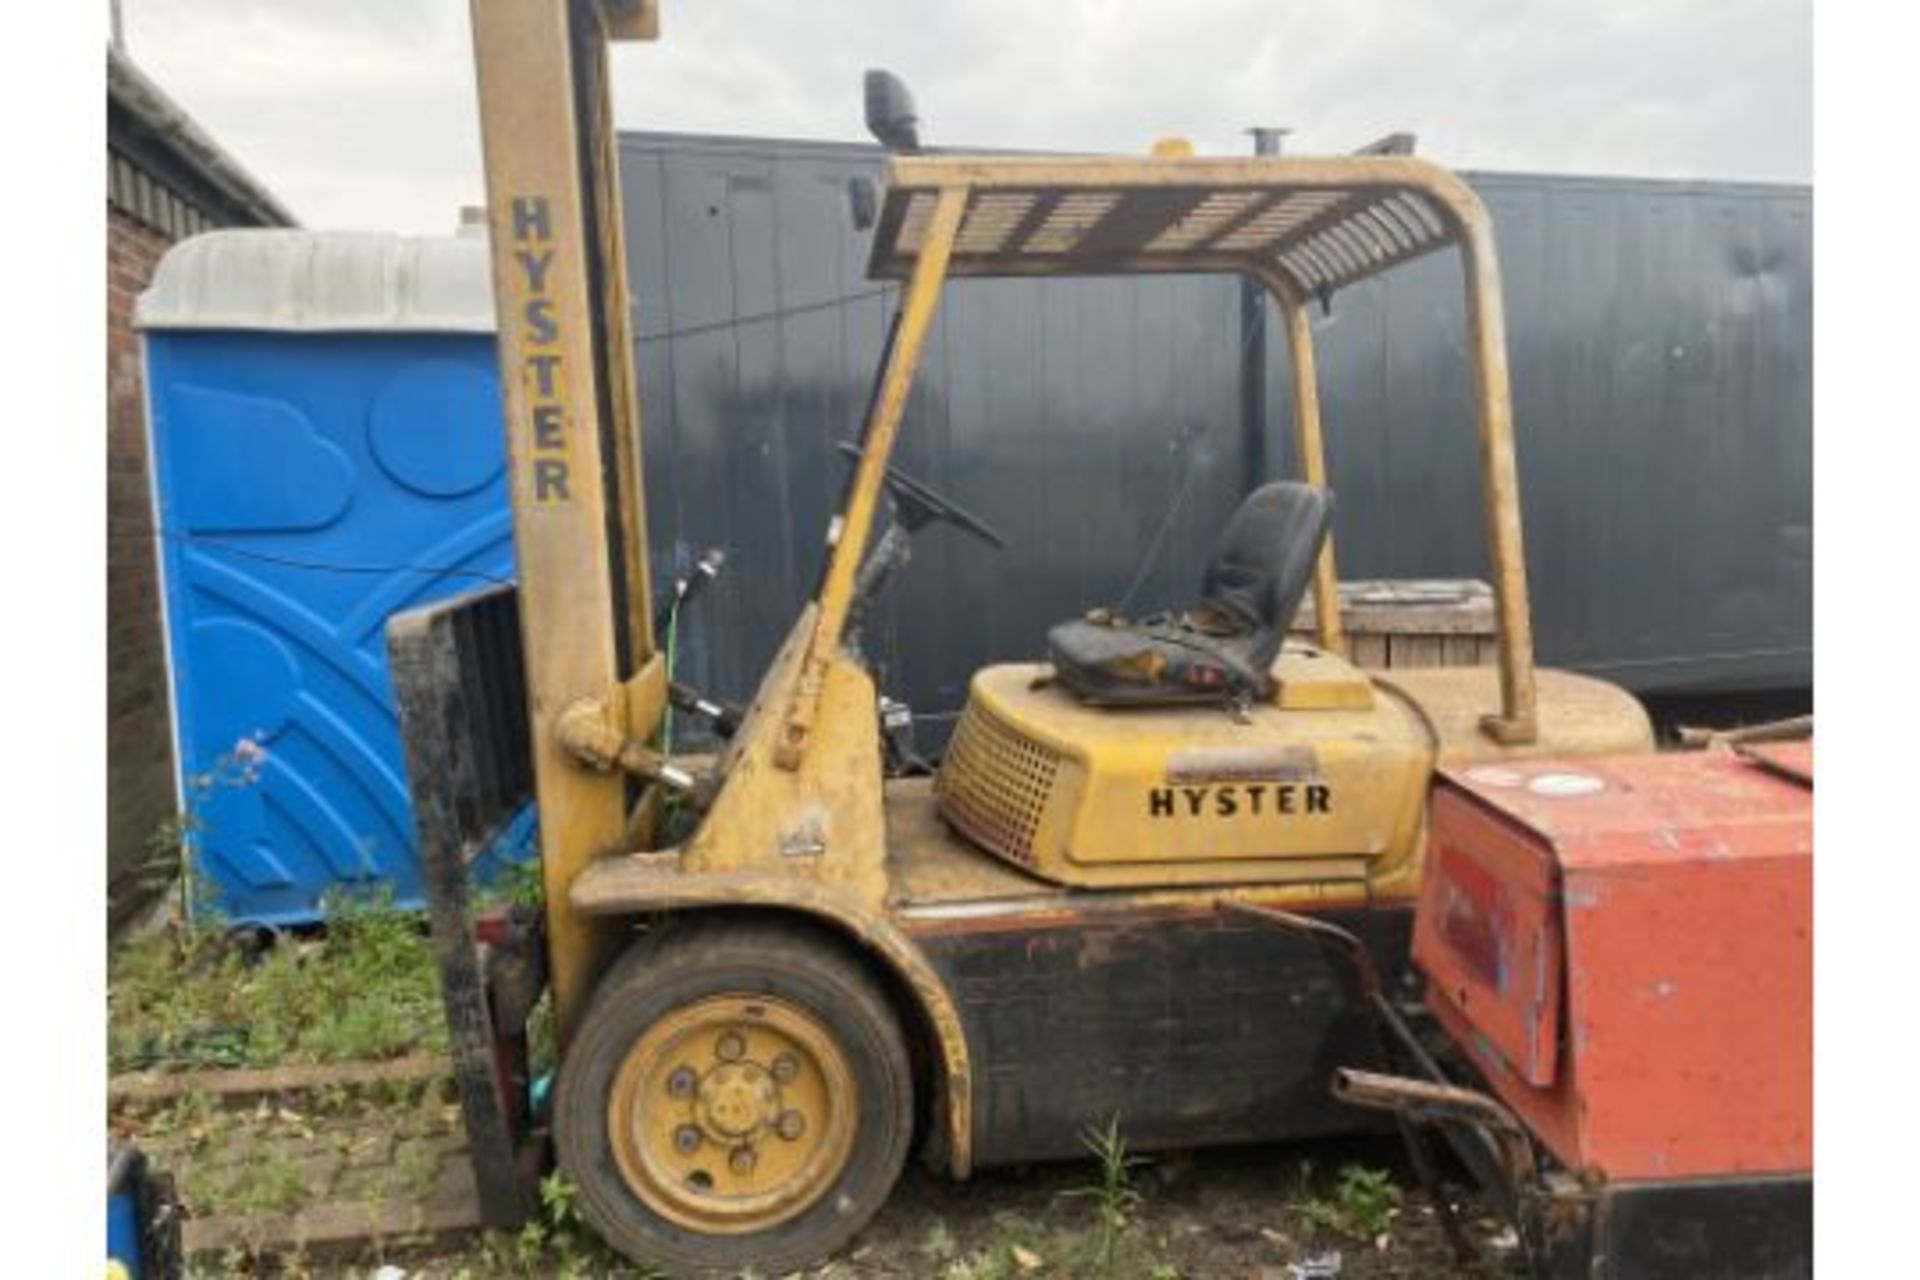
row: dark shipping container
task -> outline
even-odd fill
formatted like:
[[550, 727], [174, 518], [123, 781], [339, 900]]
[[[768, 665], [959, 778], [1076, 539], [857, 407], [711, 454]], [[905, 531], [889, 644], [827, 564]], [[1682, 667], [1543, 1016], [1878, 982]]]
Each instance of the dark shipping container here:
[[[1529, 564], [1541, 661], [1603, 675], [1644, 693], [1811, 686], [1811, 192], [1808, 187], [1468, 173], [1494, 214], [1503, 260]], [[1291, 459], [1286, 364], [1276, 327], [1266, 337], [1267, 438], [1251, 443], [1242, 417], [1240, 284], [1227, 277], [964, 281], [950, 285], [903, 431], [897, 462], [997, 525], [1010, 543], [1000, 554], [945, 527], [925, 531], [869, 634], [889, 691], [911, 702], [939, 741], [977, 665], [1040, 654], [1046, 626], [1102, 603], [1147, 610], [1185, 601], [1214, 538], [1265, 455], [1283, 475]], [[677, 636], [682, 677], [723, 697], [746, 697], [821, 568], [825, 530], [847, 468], [833, 443], [856, 436], [895, 290], [865, 278], [868, 239], [849, 218], [848, 178], [880, 174], [873, 147], [633, 133], [622, 137], [622, 168], [657, 578], [712, 544], [731, 557], [719, 588], [691, 609]], [[1448, 253], [1339, 294], [1316, 325], [1342, 578], [1485, 576], [1456, 259]]]

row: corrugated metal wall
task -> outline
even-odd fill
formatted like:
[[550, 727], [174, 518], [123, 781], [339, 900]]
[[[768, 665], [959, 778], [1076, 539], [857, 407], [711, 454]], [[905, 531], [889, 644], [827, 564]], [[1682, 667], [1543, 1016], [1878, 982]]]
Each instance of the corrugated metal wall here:
[[[1811, 684], [1811, 191], [1793, 187], [1468, 174], [1493, 211], [1503, 253], [1536, 628], [1543, 661], [1605, 674], [1638, 689]], [[944, 526], [925, 531], [870, 634], [889, 688], [930, 719], [958, 711], [969, 672], [986, 661], [1037, 656], [1049, 623], [1128, 596], [1139, 611], [1183, 601], [1248, 478], [1240, 405], [1239, 284], [1226, 278], [961, 282], [950, 286], [907, 419], [897, 462], [999, 526], [1010, 546], [1000, 554]], [[723, 697], [745, 697], [816, 578], [825, 528], [847, 468], [831, 445], [856, 434], [895, 291], [864, 278], [868, 239], [849, 220], [846, 179], [881, 168], [871, 147], [625, 134], [622, 156], [657, 574], [709, 544], [731, 556], [721, 587], [689, 615], [680, 638], [683, 677]], [[1484, 576], [1457, 259], [1446, 254], [1339, 295], [1317, 329], [1343, 577]], [[1269, 340], [1270, 457], [1289, 460], [1286, 363], [1275, 332]]]

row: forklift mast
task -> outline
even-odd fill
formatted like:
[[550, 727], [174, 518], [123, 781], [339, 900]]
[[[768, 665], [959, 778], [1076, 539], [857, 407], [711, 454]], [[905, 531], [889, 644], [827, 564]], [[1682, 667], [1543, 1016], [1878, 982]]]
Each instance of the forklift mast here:
[[518, 580], [551, 980], [561, 1043], [576, 1019], [605, 946], [605, 928], [575, 917], [566, 892], [574, 875], [591, 859], [645, 838], [654, 788], [616, 768], [584, 769], [567, 744], [611, 746], [654, 739], [666, 710], [666, 671], [652, 629], [638, 399], [632, 369], [616, 144], [608, 86], [608, 41], [656, 39], [659, 15], [654, 0], [474, 0], [472, 8]]

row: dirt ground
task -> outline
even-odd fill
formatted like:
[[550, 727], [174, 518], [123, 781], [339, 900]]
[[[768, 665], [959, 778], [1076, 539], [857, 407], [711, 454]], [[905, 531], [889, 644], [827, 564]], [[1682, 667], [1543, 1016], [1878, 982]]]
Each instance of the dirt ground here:
[[[884, 1210], [840, 1255], [806, 1273], [809, 1280], [1202, 1280], [1355, 1280], [1505, 1274], [1516, 1259], [1512, 1234], [1468, 1204], [1460, 1216], [1493, 1269], [1466, 1270], [1454, 1259], [1433, 1209], [1415, 1188], [1396, 1141], [1376, 1139], [1260, 1147], [1122, 1162], [1123, 1176], [1105, 1179], [1098, 1161], [988, 1172], [963, 1185], [911, 1166]], [[543, 1188], [543, 1214], [517, 1233], [463, 1230], [477, 1218], [451, 1082], [436, 1078], [374, 1089], [310, 1088], [232, 1104], [194, 1088], [164, 1105], [108, 1108], [114, 1133], [137, 1142], [177, 1180], [202, 1249], [193, 1276], [375, 1277], [392, 1280], [644, 1275], [606, 1250], [572, 1212], [570, 1188], [556, 1178]], [[116, 1070], [272, 1070], [301, 1063], [324, 1073], [413, 1054], [437, 1061], [440, 1025], [430, 957], [414, 922], [378, 907], [344, 915], [324, 943], [308, 940], [252, 958], [162, 936], [117, 951], [108, 1017]]]
[[[1432, 1206], [1418, 1189], [1395, 1137], [1371, 1137], [1125, 1158], [1117, 1184], [1098, 1161], [991, 1170], [961, 1184], [912, 1162], [876, 1219], [834, 1258], [804, 1273], [805, 1280], [1330, 1280], [1395, 1280], [1516, 1274], [1517, 1241], [1452, 1181], [1447, 1188], [1482, 1265], [1457, 1263]], [[449, 1080], [435, 1077], [415, 1082], [320, 1090], [224, 1104], [197, 1090], [156, 1106], [123, 1105], [109, 1112], [113, 1132], [140, 1145], [175, 1181], [189, 1215], [189, 1244], [200, 1241], [189, 1275], [394, 1280], [645, 1276], [602, 1246], [571, 1210], [570, 1191], [557, 1176], [543, 1186], [543, 1213], [518, 1233], [465, 1229], [477, 1219], [462, 1127]]]
[[[1326, 1143], [1209, 1152], [1147, 1165], [1134, 1180], [1143, 1197], [1129, 1249], [1143, 1264], [1135, 1271], [1192, 1277], [1314, 1274], [1314, 1259], [1329, 1274], [1360, 1278], [1456, 1276], [1460, 1274], [1433, 1213], [1415, 1190], [1404, 1194], [1385, 1231], [1360, 1242], [1305, 1217], [1303, 1206], [1338, 1199], [1326, 1186], [1336, 1169], [1346, 1164], [1392, 1169], [1400, 1185], [1411, 1185], [1393, 1143]], [[1069, 1233], [1084, 1229], [1092, 1211], [1086, 1198], [1064, 1194], [1098, 1181], [1097, 1167], [1079, 1165], [988, 1175], [965, 1187], [921, 1173], [909, 1179], [854, 1249], [851, 1265], [865, 1246], [869, 1258], [904, 1257], [905, 1266], [882, 1262], [847, 1274], [891, 1278], [929, 1274], [920, 1261], [944, 1227], [962, 1242], [962, 1257], [987, 1249], [1007, 1218], [1029, 1217], [1041, 1225]], [[1468, 1212], [1470, 1228], [1482, 1242], [1502, 1237], [1500, 1226]]]
[[[1461, 1219], [1485, 1263], [1465, 1268], [1455, 1261], [1434, 1213], [1413, 1187], [1397, 1144], [1391, 1140], [1356, 1140], [1242, 1148], [1155, 1160], [1136, 1169], [1131, 1181], [1140, 1198], [1119, 1235], [1110, 1264], [1098, 1262], [1099, 1197], [1081, 1193], [1100, 1182], [1100, 1168], [1091, 1163], [992, 1171], [961, 1185], [915, 1166], [874, 1222], [834, 1259], [803, 1274], [809, 1280], [1050, 1280], [1059, 1276], [1110, 1280], [1417, 1280], [1518, 1275], [1513, 1236], [1471, 1203], [1459, 1205]], [[480, 1276], [550, 1274], [595, 1276], [642, 1275], [597, 1248], [546, 1241], [546, 1255], [518, 1255], [499, 1238], [477, 1237], [451, 1246], [388, 1256], [407, 1280], [476, 1280]], [[1384, 1229], [1372, 1239], [1357, 1239], [1320, 1216], [1339, 1213], [1338, 1170], [1352, 1167], [1391, 1171], [1402, 1191]], [[314, 1269], [315, 1276], [368, 1276], [366, 1263], [348, 1263]]]

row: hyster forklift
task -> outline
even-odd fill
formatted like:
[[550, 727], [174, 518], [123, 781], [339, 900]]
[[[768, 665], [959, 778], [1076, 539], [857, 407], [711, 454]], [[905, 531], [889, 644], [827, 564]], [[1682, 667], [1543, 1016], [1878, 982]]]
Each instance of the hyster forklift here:
[[[455, 1059], [484, 1212], [498, 1223], [525, 1213], [550, 1148], [591, 1224], [624, 1254], [675, 1273], [783, 1272], [829, 1255], [877, 1211], [914, 1148], [959, 1179], [982, 1167], [1078, 1156], [1085, 1127], [1115, 1116], [1134, 1149], [1189, 1148], [1354, 1130], [1384, 1120], [1329, 1090], [1337, 1067], [1382, 1067], [1380, 1009], [1404, 1003], [1437, 772], [1651, 752], [1649, 719], [1624, 691], [1534, 666], [1499, 275], [1489, 215], [1465, 183], [1411, 155], [1201, 158], [1175, 143], [1143, 159], [898, 153], [872, 205], [871, 275], [904, 284], [840, 507], [825, 532], [825, 568], [747, 706], [734, 708], [676, 682], [657, 643], [608, 84], [608, 40], [655, 36], [656, 6], [630, 0], [473, 0], [519, 584], [396, 618], [389, 635]], [[1045, 661], [982, 668], [937, 768], [916, 768], [857, 642], [862, 621], [915, 534], [936, 523], [997, 544], [984, 520], [889, 464], [941, 292], [953, 279], [1228, 272], [1259, 283], [1279, 312], [1290, 349], [1297, 475], [1258, 487], [1233, 513], [1184, 606], [1138, 620], [1099, 610], [1032, 637]], [[1482, 505], [1498, 628], [1497, 666], [1367, 673], [1344, 658], [1309, 310], [1351, 285], [1444, 250], [1462, 262]], [[530, 790], [538, 802], [543, 907], [482, 913], [467, 890], [467, 863]], [[663, 752], [661, 724], [672, 712], [704, 718], [725, 747], [705, 760]], [[532, 1008], [549, 990], [559, 1058], [551, 1096], [526, 1047]], [[869, 114], [894, 135], [911, 132], [908, 106], [885, 80], [869, 82]], [[1315, 644], [1285, 638], [1309, 588], [1315, 604]], [[1433, 1119], [1373, 1076], [1374, 1105]]]

